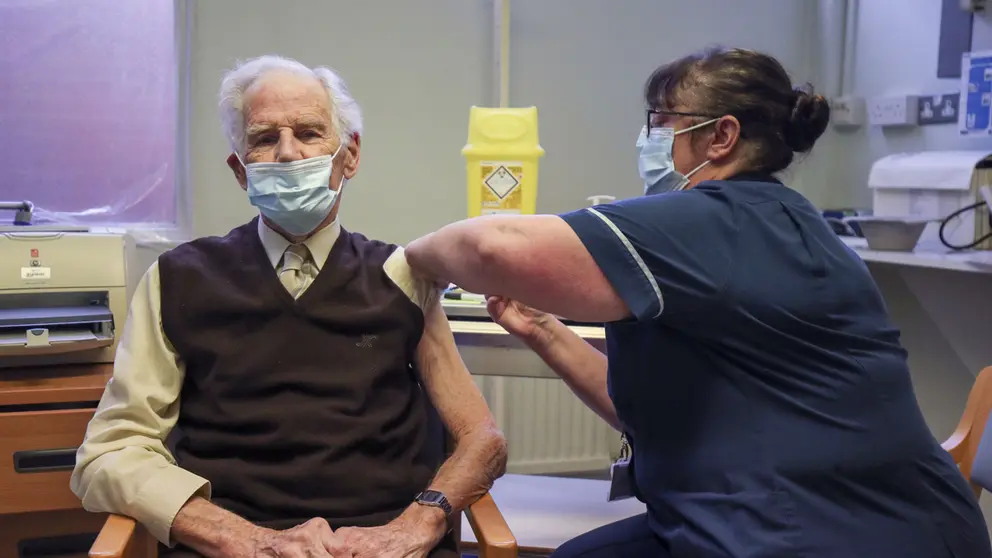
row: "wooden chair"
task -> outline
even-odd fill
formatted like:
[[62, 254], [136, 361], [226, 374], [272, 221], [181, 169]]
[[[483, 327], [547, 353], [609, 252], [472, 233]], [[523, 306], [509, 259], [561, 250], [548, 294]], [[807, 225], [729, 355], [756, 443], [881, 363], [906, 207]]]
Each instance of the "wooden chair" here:
[[[118, 515], [110, 515], [97, 537], [89, 552], [89, 558], [158, 558], [158, 542], [151, 534], [133, 519]], [[467, 509], [465, 515], [478, 543], [478, 558], [518, 558], [517, 543], [504, 518], [490, 494], [486, 494]], [[439, 451], [447, 457], [453, 449], [452, 441], [444, 429], [443, 423], [435, 410], [429, 407], [428, 416], [430, 439], [436, 441], [432, 451]], [[462, 522], [461, 513], [449, 519], [456, 540], [461, 541]]]
[[[153, 558], [157, 557], [158, 543], [150, 534], [133, 519], [117, 515], [110, 515], [89, 552], [89, 558]], [[468, 508], [466, 515], [475, 537], [478, 541], [478, 558], [516, 558], [518, 554], [516, 542], [497, 506], [490, 495], [486, 494], [479, 500]], [[456, 516], [457, 526], [460, 526], [461, 518]], [[456, 526], [456, 533], [461, 531]]]
[[976, 497], [980, 497], [982, 489], [992, 489], [992, 429], [986, 429], [992, 405], [992, 367], [987, 367], [980, 372], [970, 392], [963, 415], [955, 431], [942, 445], [958, 465], [962, 473], [971, 485]]

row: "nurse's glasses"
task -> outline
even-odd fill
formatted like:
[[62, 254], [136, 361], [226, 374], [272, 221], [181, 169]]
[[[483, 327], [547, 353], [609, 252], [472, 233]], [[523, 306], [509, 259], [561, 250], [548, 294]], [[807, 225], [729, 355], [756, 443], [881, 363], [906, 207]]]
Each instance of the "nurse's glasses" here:
[[702, 118], [719, 118], [719, 116], [710, 115], [708, 114], [684, 112], [666, 110], [652, 109], [646, 109], [646, 126], [647, 134], [649, 134], [652, 128], [659, 128], [666, 127], [654, 123], [658, 118], [658, 116], [676, 116]]

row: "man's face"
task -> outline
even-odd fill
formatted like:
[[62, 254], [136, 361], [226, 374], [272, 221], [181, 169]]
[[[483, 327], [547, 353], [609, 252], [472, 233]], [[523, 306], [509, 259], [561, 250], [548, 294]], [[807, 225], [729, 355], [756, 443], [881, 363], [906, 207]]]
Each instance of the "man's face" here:
[[[333, 122], [328, 94], [317, 79], [288, 72], [273, 72], [265, 75], [248, 88], [243, 97], [246, 141], [243, 158], [245, 164], [264, 162], [288, 162], [334, 154], [341, 142]], [[357, 171], [361, 140], [356, 136], [352, 142], [338, 153], [334, 160], [329, 188], [338, 189], [343, 178], [352, 178]], [[227, 159], [243, 190], [247, 188], [244, 170], [234, 153]]]

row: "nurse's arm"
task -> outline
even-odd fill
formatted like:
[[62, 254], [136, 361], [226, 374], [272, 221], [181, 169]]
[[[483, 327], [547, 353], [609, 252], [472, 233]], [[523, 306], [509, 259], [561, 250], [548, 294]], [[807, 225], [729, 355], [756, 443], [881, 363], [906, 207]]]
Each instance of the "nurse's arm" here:
[[597, 322], [613, 322], [632, 316], [630, 311], [572, 227], [562, 217], [551, 215], [521, 215], [517, 216], [486, 216], [456, 222], [412, 242], [406, 248], [407, 259], [414, 270], [439, 282], [450, 282], [472, 292], [504, 296], [541, 310], [576, 321]]
[[580, 337], [571, 329], [553, 318], [537, 335], [524, 341], [566, 384], [581, 401], [615, 429], [622, 431], [622, 427], [607, 388], [608, 362], [606, 356]]
[[[580, 321], [612, 321], [627, 317], [629, 312], [573, 230], [564, 220], [556, 216], [494, 216], [466, 220], [445, 227], [410, 244], [405, 252], [409, 265], [416, 271], [442, 282], [452, 282], [470, 291], [509, 297], [535, 308]], [[537, 335], [524, 340], [583, 402], [614, 428], [622, 429], [607, 389], [607, 357], [557, 320], [553, 318]]]

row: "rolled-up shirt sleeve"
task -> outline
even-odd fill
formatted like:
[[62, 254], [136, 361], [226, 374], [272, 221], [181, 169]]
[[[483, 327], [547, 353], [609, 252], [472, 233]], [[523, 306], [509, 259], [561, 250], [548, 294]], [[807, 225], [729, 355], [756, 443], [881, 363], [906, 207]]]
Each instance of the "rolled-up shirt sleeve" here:
[[578, 236], [612, 286], [638, 320], [674, 317], [702, 310], [722, 292], [728, 278], [732, 262], [736, 228], [731, 208], [703, 192], [690, 191], [639, 197], [615, 203], [591, 207], [560, 215]]
[[156, 539], [171, 546], [170, 533], [173, 520], [180, 509], [194, 495], [210, 498], [210, 486], [207, 480], [179, 467], [166, 445], [166, 439], [176, 423], [179, 410], [179, 399], [184, 377], [184, 366], [165, 336], [161, 323], [161, 308], [158, 266], [154, 263], [141, 280], [134, 294], [115, 358], [113, 376], [107, 385], [97, 410], [87, 428], [85, 438], [77, 453], [76, 465], [71, 478], [71, 487], [87, 511], [114, 513], [131, 517], [146, 527]]
[[440, 300], [441, 289], [424, 278], [415, 274], [407, 262], [404, 249], [398, 246], [384, 264], [383, 268], [388, 278], [407, 295], [410, 300], [425, 312]]

